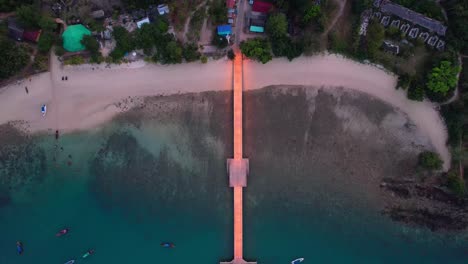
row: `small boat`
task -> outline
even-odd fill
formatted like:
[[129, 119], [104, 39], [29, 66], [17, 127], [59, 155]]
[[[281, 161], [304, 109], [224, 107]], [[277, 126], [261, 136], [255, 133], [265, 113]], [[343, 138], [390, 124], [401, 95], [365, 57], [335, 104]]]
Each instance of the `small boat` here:
[[17, 252], [17, 253], [21, 255], [23, 252], [24, 251], [23, 248], [22, 242], [18, 241], [16, 242]]
[[75, 260], [70, 260], [65, 263], [63, 264], [74, 264], [75, 262]]
[[86, 258], [91, 255], [94, 254], [94, 249], [91, 249], [87, 251], [82, 257], [82, 258]]
[[167, 248], [173, 248], [176, 246], [172, 243], [168, 242], [164, 242], [160, 244], [162, 247]]
[[42, 116], [45, 116], [47, 112], [47, 107], [44, 103], [41, 107], [41, 110]]
[[290, 263], [292, 264], [296, 264], [301, 263], [304, 261], [304, 258], [299, 258], [294, 260]]
[[69, 232], [69, 228], [65, 228], [56, 233], [56, 237], [60, 237], [68, 233]]

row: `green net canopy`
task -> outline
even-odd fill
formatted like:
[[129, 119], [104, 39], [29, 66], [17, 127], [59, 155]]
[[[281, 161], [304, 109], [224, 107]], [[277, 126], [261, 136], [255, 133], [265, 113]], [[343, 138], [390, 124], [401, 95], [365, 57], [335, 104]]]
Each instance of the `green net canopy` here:
[[81, 40], [82, 40], [84, 35], [91, 35], [91, 33], [87, 28], [80, 24], [78, 25], [74, 25], [68, 26], [66, 30], [62, 33], [63, 45], [64, 49], [70, 52], [74, 52], [81, 51], [85, 49], [84, 45], [82, 45]]

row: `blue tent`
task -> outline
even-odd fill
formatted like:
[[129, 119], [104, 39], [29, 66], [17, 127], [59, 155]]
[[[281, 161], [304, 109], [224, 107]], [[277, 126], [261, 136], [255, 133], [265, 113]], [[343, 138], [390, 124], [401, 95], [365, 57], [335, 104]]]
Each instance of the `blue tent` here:
[[223, 36], [232, 34], [232, 29], [231, 25], [221, 25], [217, 27], [217, 31], [218, 35]]

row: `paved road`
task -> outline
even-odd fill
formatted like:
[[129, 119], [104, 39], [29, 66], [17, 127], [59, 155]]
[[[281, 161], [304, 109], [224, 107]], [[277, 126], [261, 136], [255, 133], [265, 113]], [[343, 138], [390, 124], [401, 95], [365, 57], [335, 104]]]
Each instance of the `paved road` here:
[[242, 29], [244, 25], [245, 15], [245, 5], [247, 2], [247, 0], [239, 0], [238, 7], [238, 13], [236, 23], [236, 33], [235, 45], [239, 46], [238, 45], [240, 44], [241, 32]]

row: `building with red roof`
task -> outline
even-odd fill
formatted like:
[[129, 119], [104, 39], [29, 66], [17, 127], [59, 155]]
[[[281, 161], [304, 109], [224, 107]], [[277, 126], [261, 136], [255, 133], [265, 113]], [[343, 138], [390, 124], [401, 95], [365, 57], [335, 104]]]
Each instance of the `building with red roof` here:
[[252, 8], [252, 11], [262, 13], [267, 13], [272, 9], [273, 5], [273, 4], [268, 2], [254, 1]]
[[37, 30], [35, 31], [24, 31], [23, 34], [23, 39], [26, 40], [33, 42], [38, 42], [41, 34], [41, 30]]
[[228, 9], [233, 9], [235, 5], [235, 0], [226, 0], [226, 5]]

